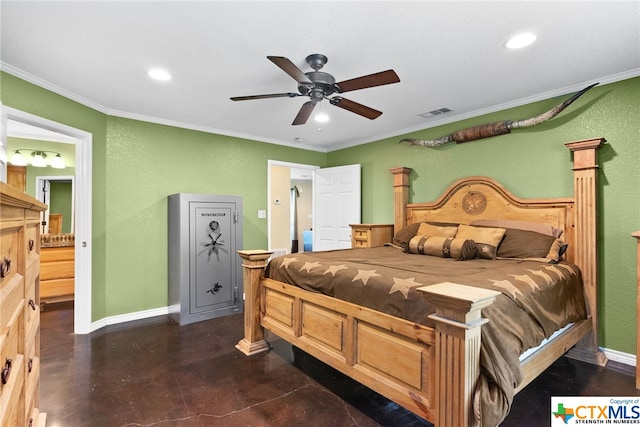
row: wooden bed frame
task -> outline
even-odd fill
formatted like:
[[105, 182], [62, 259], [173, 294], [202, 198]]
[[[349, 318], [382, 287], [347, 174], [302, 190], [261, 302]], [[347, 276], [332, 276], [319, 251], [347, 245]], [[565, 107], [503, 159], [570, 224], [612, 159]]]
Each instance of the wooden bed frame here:
[[[453, 427], [477, 425], [472, 409], [475, 388], [479, 375], [480, 333], [482, 324], [488, 321], [481, 317], [481, 309], [493, 303], [498, 292], [447, 283], [418, 288], [433, 301], [437, 311], [431, 317], [437, 326], [432, 328], [263, 277], [265, 265], [272, 252], [261, 250], [239, 251], [244, 266], [245, 315], [244, 336], [235, 347], [249, 356], [269, 350], [263, 331], [267, 329], [297, 347], [436, 425]], [[606, 140], [600, 138], [566, 143], [573, 153], [574, 198], [520, 200], [491, 178], [473, 177], [455, 182], [439, 199], [432, 203], [408, 204], [410, 168], [391, 169], [394, 179], [395, 229], [426, 220], [466, 223], [479, 218], [501, 218], [550, 224], [564, 231], [563, 239], [569, 243], [567, 259], [580, 267], [583, 274], [589, 319], [575, 323], [522, 362], [525, 377], [518, 391], [569, 350], [568, 356], [603, 366], [607, 359], [598, 347], [597, 308], [596, 197], [597, 150]], [[471, 209], [465, 199], [471, 191], [487, 200], [483, 212]]]

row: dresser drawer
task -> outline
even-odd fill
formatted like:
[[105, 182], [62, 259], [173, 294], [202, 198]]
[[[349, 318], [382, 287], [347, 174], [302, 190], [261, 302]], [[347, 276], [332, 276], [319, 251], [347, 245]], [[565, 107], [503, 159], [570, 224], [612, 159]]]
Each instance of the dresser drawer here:
[[4, 228], [0, 230], [0, 290], [18, 273], [21, 266], [21, 256], [20, 251], [22, 247], [20, 240], [22, 237], [21, 228]]
[[26, 243], [25, 247], [26, 253], [26, 267], [28, 268], [38, 264], [40, 260], [39, 256], [40, 252], [40, 241], [38, 231], [39, 224], [35, 223], [36, 224], [27, 224], [25, 228], [25, 235]]
[[20, 340], [21, 336], [20, 329], [22, 321], [22, 312], [19, 307], [16, 307], [12, 314], [10, 320], [2, 330], [0, 337], [0, 368], [2, 371], [2, 381], [0, 381], [0, 394], [4, 395], [12, 381], [13, 377], [20, 376], [21, 373], [17, 371], [16, 362], [21, 351], [25, 350], [21, 348], [24, 344]]
[[14, 309], [24, 307], [24, 291], [23, 286], [24, 280], [21, 275], [14, 275], [7, 285], [0, 290], [0, 331], [3, 331], [5, 327], [7, 327], [14, 314]]
[[36, 280], [25, 281], [26, 292], [25, 297], [25, 307], [26, 327], [27, 327], [26, 331], [32, 330], [35, 321], [39, 323], [40, 311], [39, 301], [36, 297]]
[[38, 405], [37, 398], [38, 398], [37, 394], [39, 381], [40, 366], [40, 362], [39, 358], [34, 356], [32, 359], [25, 357], [26, 380], [25, 383], [25, 394], [26, 398], [25, 407], [24, 419], [26, 419], [28, 426], [28, 421], [31, 417], [34, 410]]
[[27, 421], [27, 425], [31, 427], [46, 427], [46, 413], [40, 412], [38, 408], [36, 407], [31, 411], [31, 415]]
[[19, 353], [13, 361], [12, 371], [4, 388], [0, 394], [0, 426], [20, 426], [24, 425], [24, 415], [25, 411], [23, 366], [24, 356]]

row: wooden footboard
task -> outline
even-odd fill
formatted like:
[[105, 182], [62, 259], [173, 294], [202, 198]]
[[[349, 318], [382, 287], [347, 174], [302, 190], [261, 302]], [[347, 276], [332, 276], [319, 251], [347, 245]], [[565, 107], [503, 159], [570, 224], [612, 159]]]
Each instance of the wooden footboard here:
[[[462, 426], [473, 425], [472, 396], [479, 374], [480, 328], [487, 321], [481, 318], [481, 309], [491, 304], [499, 293], [494, 291], [447, 283], [423, 287], [418, 290], [429, 294], [438, 309], [431, 317], [437, 325], [434, 329], [340, 300], [251, 274], [256, 268], [256, 258], [262, 258], [263, 265], [270, 252], [240, 251], [239, 255], [245, 260], [245, 275], [252, 283], [245, 283], [246, 300], [259, 302], [251, 311], [245, 306], [245, 316], [253, 317], [249, 324], [259, 324], [297, 347], [393, 401], [439, 426]], [[246, 328], [247, 334], [236, 347], [246, 354], [256, 354], [255, 349], [268, 350], [262, 334]], [[253, 290], [258, 291], [258, 297], [248, 294]]]

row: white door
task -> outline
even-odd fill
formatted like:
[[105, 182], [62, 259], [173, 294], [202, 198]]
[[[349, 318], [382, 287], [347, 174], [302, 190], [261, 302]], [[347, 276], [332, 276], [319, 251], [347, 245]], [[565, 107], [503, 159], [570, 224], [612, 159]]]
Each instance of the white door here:
[[313, 251], [351, 248], [351, 230], [348, 224], [360, 223], [361, 219], [361, 165], [357, 164], [314, 170], [314, 176], [313, 191], [314, 195], [313, 200]]

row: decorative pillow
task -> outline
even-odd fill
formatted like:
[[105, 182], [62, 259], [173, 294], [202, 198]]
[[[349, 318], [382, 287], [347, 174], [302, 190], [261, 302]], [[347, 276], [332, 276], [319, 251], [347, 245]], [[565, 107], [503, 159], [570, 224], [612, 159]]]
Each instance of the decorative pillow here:
[[431, 236], [417, 235], [410, 240], [406, 251], [410, 253], [435, 256], [445, 258], [453, 258], [457, 260], [467, 260], [476, 258], [477, 254], [476, 244], [471, 240], [467, 240], [441, 236]]
[[[405, 249], [406, 250], [408, 246], [409, 242], [414, 236], [418, 235], [418, 230], [421, 225], [425, 224], [440, 228], [453, 228], [457, 233], [457, 224], [445, 223], [430, 222], [428, 223], [415, 223], [407, 226], [396, 232], [393, 238], [392, 243]], [[430, 235], [446, 235], [441, 232], [437, 232]], [[429, 233], [425, 233], [424, 235], [429, 235]]]
[[482, 227], [477, 227], [461, 224], [459, 224], [456, 238], [473, 240], [475, 242], [478, 252], [478, 257], [486, 259], [495, 259], [497, 255], [497, 249], [501, 241], [505, 234], [506, 229], [502, 228]]
[[420, 223], [415, 223], [410, 225], [409, 225], [396, 232], [392, 240], [392, 243], [405, 249], [406, 250], [408, 246], [409, 242], [417, 233]]
[[454, 238], [458, 230], [456, 226], [445, 226], [435, 225], [428, 223], [421, 223], [415, 235], [426, 236], [438, 236]]
[[555, 239], [555, 240], [551, 246], [548, 253], [545, 258], [549, 260], [550, 263], [558, 263], [562, 258], [568, 247], [568, 244], [563, 241], [559, 239]]
[[497, 256], [507, 258], [546, 258], [552, 246], [557, 239], [555, 237], [531, 231], [517, 229], [507, 228], [505, 235], [497, 250]]
[[471, 222], [470, 225], [475, 226], [483, 226], [505, 228], [510, 229], [508, 228], [531, 231], [559, 238], [564, 231], [549, 224], [527, 222], [523, 221], [503, 219], [479, 219]]

